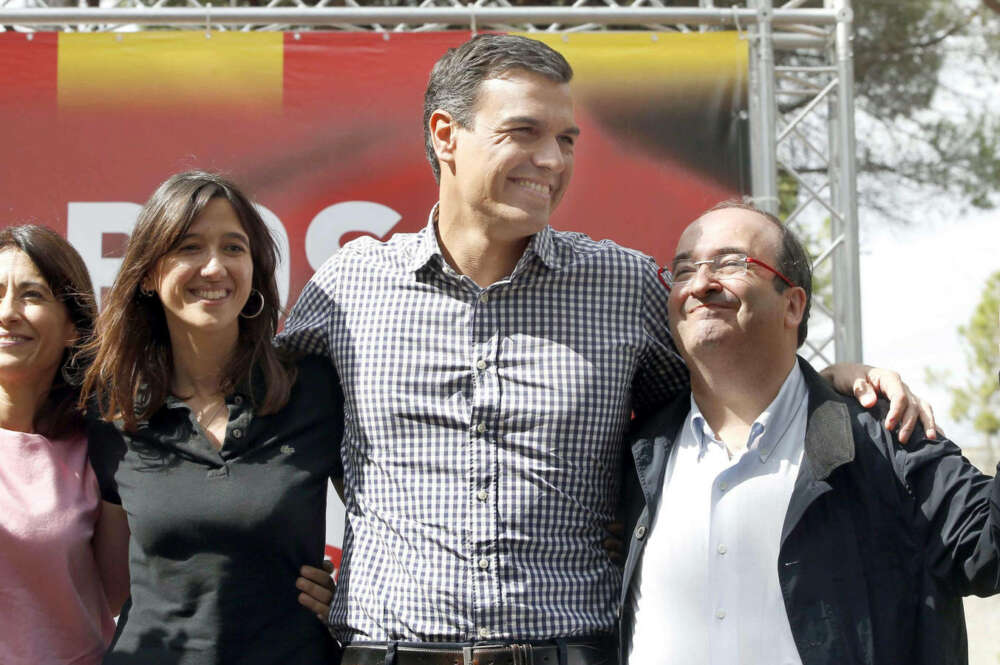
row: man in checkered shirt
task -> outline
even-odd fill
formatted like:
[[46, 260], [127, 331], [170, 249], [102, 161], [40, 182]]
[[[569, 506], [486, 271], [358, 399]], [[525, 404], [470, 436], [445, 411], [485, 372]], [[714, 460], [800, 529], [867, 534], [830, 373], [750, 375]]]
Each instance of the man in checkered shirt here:
[[[574, 665], [612, 663], [621, 573], [601, 544], [616, 517], [624, 434], [632, 413], [658, 406], [687, 386], [687, 371], [672, 349], [667, 326], [666, 293], [651, 258], [613, 243], [550, 228], [547, 221], [569, 186], [578, 134], [569, 87], [572, 70], [563, 57], [540, 42], [511, 35], [481, 35], [444, 55], [433, 69], [425, 97], [424, 126], [427, 155], [439, 185], [439, 200], [420, 233], [395, 235], [383, 243], [365, 236], [347, 244], [315, 273], [292, 312], [279, 342], [296, 350], [327, 355], [339, 371], [345, 394], [346, 425], [343, 446], [346, 516], [342, 566], [329, 618], [337, 638], [349, 644], [344, 663], [451, 663], [473, 658]], [[469, 650], [474, 642], [506, 645], [495, 650]]]

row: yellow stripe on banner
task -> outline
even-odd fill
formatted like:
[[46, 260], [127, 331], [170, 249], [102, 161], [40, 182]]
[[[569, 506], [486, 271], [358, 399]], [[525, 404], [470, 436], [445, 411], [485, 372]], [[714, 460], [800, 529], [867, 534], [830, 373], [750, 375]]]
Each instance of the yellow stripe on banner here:
[[544, 42], [564, 55], [574, 68], [574, 87], [584, 89], [612, 85], [619, 89], [633, 88], [635, 94], [642, 94], [652, 86], [681, 91], [718, 86], [720, 80], [741, 81], [747, 77], [748, 59], [748, 43], [735, 32], [717, 31], [705, 33], [654, 33], [646, 32], [572, 33], [560, 34], [517, 33]]
[[58, 103], [61, 108], [106, 108], [110, 107], [143, 108], [236, 108], [275, 111], [281, 110], [283, 83], [283, 35], [279, 32], [210, 32], [155, 32], [134, 33], [60, 33], [58, 52]]

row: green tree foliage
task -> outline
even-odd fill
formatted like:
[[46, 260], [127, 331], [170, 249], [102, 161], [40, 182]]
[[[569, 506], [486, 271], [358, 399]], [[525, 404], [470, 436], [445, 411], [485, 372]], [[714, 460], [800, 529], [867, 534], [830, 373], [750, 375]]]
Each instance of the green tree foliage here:
[[[914, 216], [917, 205], [938, 200], [941, 193], [948, 193], [965, 204], [988, 209], [1000, 203], [1000, 51], [1000, 0], [853, 0], [855, 36], [853, 43], [858, 146], [859, 195], [861, 206], [898, 220]], [[323, 0], [322, 6], [384, 6], [453, 5], [452, 0]], [[483, 0], [482, 6], [531, 5], [605, 7], [610, 0]], [[793, 165], [802, 174], [825, 172], [826, 167], [805, 150]], [[801, 52], [777, 54], [780, 61], [819, 65], [817, 56]], [[640, 5], [699, 8], [701, 0], [658, 0]], [[715, 0], [714, 7], [756, 6], [756, 0]], [[226, 4], [248, 6], [274, 5], [275, 0], [230, 0]], [[806, 103], [808, 99], [781, 99], [781, 107], [790, 113]], [[825, 136], [826, 128], [821, 121], [808, 128], [812, 139]], [[822, 8], [826, 0], [804, 0], [794, 5], [803, 8]], [[47, 0], [49, 6], [76, 6], [80, 0]], [[161, 0], [156, 6], [187, 6], [190, 0]], [[82, 0], [87, 6], [99, 6], [99, 0]], [[621, 6], [633, 5], [632, 0], [614, 0]], [[785, 0], [771, 0], [776, 8], [786, 4]], [[281, 5], [293, 4], [288, 0], [276, 0]], [[307, 7], [318, 3], [314, 0], [305, 0]]]
[[997, 204], [996, 184], [1000, 179], [1000, 122], [997, 117], [998, 108], [983, 103], [983, 90], [1000, 90], [996, 73], [1000, 60], [1000, 16], [979, 2], [956, 2], [952, 0], [864, 0], [853, 3], [856, 15], [855, 73], [859, 93], [857, 111], [875, 122], [870, 126], [876, 131], [883, 127], [889, 139], [884, 147], [880, 142], [859, 142], [862, 169], [870, 173], [891, 175], [887, 182], [907, 182], [920, 187], [950, 191], [977, 208], [989, 208]]
[[[987, 281], [980, 300], [968, 323], [958, 329], [967, 364], [964, 380], [959, 386], [949, 386], [952, 399], [950, 414], [955, 421], [969, 423], [976, 431], [985, 435], [985, 441], [995, 452], [1000, 441], [1000, 386], [997, 381], [1000, 368], [1000, 277], [1000, 271], [996, 271]], [[928, 372], [929, 378], [939, 381], [947, 378], [947, 374]]]
[[[997, 101], [1000, 85], [1000, 15], [978, 0], [854, 0], [854, 52], [859, 188], [861, 206], [893, 219], [906, 220], [917, 205], [947, 193], [959, 202], [979, 208], [991, 208], [1000, 203], [996, 188], [1000, 178], [1000, 105]], [[801, 159], [796, 168], [803, 174], [821, 170], [822, 166]], [[794, 62], [809, 61], [810, 56], [787, 54], [781, 57]], [[793, 102], [782, 107], [786, 112], [805, 102]], [[811, 0], [803, 6], [821, 7], [822, 0]], [[825, 131], [821, 125], [815, 125], [813, 133]]]

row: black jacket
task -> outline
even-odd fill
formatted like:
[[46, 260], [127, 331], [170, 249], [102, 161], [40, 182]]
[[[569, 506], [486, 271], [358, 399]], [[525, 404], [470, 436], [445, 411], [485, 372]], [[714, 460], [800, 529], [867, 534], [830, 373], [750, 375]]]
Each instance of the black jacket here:
[[[799, 360], [810, 393], [804, 455], [782, 528], [778, 573], [790, 625], [803, 665], [942, 665], [967, 663], [967, 642], [961, 596], [972, 594], [986, 596], [1000, 591], [1000, 484], [977, 470], [951, 441], [927, 441], [919, 427], [904, 448], [882, 424], [887, 405], [866, 411], [852, 398], [836, 394], [803, 359]], [[689, 394], [684, 394], [668, 407], [639, 423], [630, 442], [635, 469], [625, 477], [626, 522], [632, 533], [622, 593], [622, 659], [624, 664], [633, 622], [627, 596], [659, 501], [666, 464], [673, 442], [689, 410]]]

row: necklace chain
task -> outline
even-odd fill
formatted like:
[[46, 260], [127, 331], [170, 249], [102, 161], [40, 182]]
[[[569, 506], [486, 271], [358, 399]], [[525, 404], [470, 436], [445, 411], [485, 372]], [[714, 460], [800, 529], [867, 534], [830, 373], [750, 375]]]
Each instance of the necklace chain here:
[[220, 403], [214, 406], [209, 414], [207, 408], [202, 410], [199, 414], [196, 415], [197, 420], [207, 429], [208, 427], [221, 412], [226, 405], [225, 399], [223, 398]]

